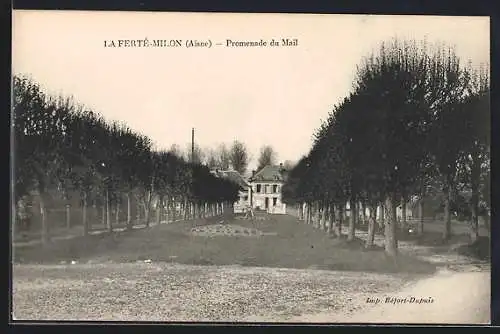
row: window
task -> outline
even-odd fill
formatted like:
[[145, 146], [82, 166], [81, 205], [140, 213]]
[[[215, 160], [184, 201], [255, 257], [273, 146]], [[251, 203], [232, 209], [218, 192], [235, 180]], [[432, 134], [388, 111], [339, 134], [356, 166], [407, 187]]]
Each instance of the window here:
[[258, 184], [256, 186], [256, 192], [259, 193], [261, 192], [261, 186], [262, 185]]
[[244, 201], [247, 201], [248, 200], [248, 196], [246, 196], [248, 195], [244, 196]]
[[264, 187], [265, 191], [266, 194], [269, 193], [269, 185], [265, 185], [265, 189]]
[[273, 188], [273, 193], [277, 193], [278, 191], [278, 185], [274, 185], [272, 186]]
[[277, 199], [275, 196], [273, 199], [273, 206], [276, 206], [277, 204]]

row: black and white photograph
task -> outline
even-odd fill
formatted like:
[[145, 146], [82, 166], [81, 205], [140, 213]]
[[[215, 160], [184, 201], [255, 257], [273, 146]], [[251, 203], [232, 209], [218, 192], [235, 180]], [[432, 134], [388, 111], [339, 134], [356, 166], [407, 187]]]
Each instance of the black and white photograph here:
[[12, 10], [11, 210], [12, 320], [27, 322], [43, 321], [265, 323], [306, 324], [490, 324], [491, 280], [490, 239], [490, 18], [483, 16], [158, 12]]

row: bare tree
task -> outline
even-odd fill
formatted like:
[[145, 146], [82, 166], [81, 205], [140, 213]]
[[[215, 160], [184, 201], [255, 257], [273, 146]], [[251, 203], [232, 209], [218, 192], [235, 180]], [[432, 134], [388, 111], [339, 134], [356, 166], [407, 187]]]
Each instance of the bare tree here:
[[288, 171], [293, 169], [296, 164], [296, 163], [290, 160], [286, 160], [285, 162], [284, 160], [283, 166], [285, 170], [289, 170]]
[[177, 144], [172, 144], [169, 150], [169, 152], [180, 158], [185, 158], [183, 153], [179, 145]]
[[204, 153], [205, 159], [207, 166], [211, 169], [218, 168], [219, 166], [218, 160], [217, 157], [217, 153], [214, 149], [210, 148], [206, 148]]
[[193, 151], [191, 142], [189, 143], [186, 148], [186, 152], [185, 156], [188, 158], [186, 160], [196, 163], [201, 164], [204, 160], [205, 156], [205, 152], [203, 150], [199, 145], [195, 143], [194, 147], [194, 151]]
[[237, 140], [235, 140], [229, 151], [229, 159], [232, 167], [241, 174], [245, 173], [249, 162], [249, 158], [247, 149], [245, 145], [241, 142]]
[[220, 144], [216, 151], [216, 155], [217, 165], [220, 169], [227, 170], [231, 164], [231, 162], [229, 150], [226, 145], [227, 144], [221, 143], [223, 144]]
[[277, 159], [277, 155], [275, 151], [272, 146], [268, 145], [266, 145], [261, 148], [260, 152], [260, 156], [258, 160], [258, 169], [260, 169], [267, 165], [271, 165], [275, 164]]

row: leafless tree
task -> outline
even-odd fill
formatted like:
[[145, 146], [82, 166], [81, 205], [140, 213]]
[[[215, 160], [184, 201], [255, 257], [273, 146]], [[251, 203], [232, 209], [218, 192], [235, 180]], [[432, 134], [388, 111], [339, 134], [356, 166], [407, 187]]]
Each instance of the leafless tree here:
[[231, 163], [230, 155], [229, 150], [226, 145], [227, 144], [221, 143], [223, 144], [220, 144], [216, 151], [216, 155], [217, 167], [224, 170], [228, 169], [230, 167]]
[[249, 158], [248, 151], [246, 147], [241, 141], [235, 140], [232, 145], [229, 151], [229, 159], [232, 167], [241, 174], [245, 173], [249, 162]]
[[261, 148], [258, 163], [258, 169], [260, 169], [267, 165], [273, 165], [275, 164], [277, 159], [277, 155], [275, 151], [272, 146], [268, 145], [266, 145]]

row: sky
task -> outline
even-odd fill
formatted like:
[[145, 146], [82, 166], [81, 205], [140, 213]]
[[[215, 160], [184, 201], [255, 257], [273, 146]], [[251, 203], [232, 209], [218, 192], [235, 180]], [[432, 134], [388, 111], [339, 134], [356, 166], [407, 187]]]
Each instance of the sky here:
[[[107, 119], [124, 121], [133, 129], [149, 136], [159, 149], [167, 149], [174, 143], [184, 149], [191, 142], [191, 129], [195, 127], [195, 142], [203, 148], [216, 147], [223, 142], [241, 141], [246, 144], [251, 158], [249, 169], [256, 167], [260, 146], [270, 145], [275, 149], [279, 161], [296, 161], [311, 149], [313, 134], [336, 104], [350, 92], [356, 69], [361, 60], [384, 41], [394, 37], [443, 42], [454, 46], [459, 57], [476, 65], [490, 61], [490, 23], [488, 17], [406, 16], [300, 14], [165, 13], [129, 12], [39, 11], [15, 11], [13, 15], [13, 73], [29, 75], [50, 93], [68, 96], [102, 114]], [[212, 48], [105, 47], [104, 43], [126, 39], [145, 39], [150, 40], [211, 40]], [[283, 38], [298, 39], [298, 45], [285, 47], [226, 47], [226, 40], [240, 41], [279, 40]]]

